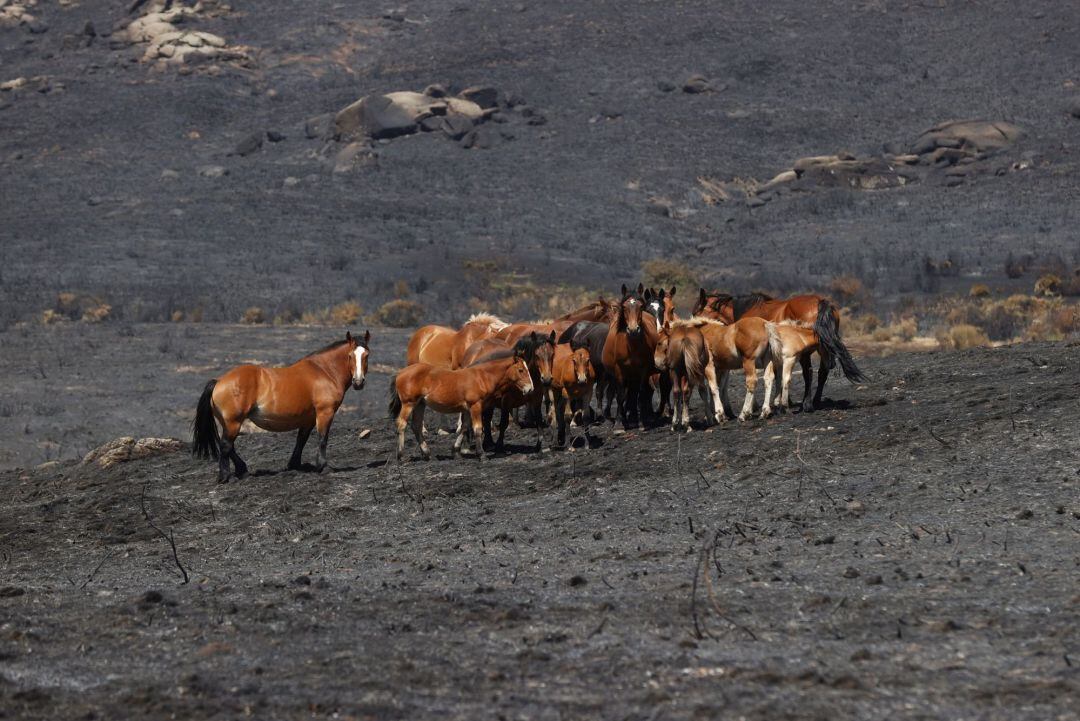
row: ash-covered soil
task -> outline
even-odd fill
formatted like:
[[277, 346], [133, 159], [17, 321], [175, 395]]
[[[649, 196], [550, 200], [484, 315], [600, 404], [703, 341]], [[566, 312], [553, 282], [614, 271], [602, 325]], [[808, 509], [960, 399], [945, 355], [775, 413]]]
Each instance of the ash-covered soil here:
[[[615, 435], [604, 426], [593, 449], [530, 453], [532, 431], [512, 428], [511, 456], [448, 461], [449, 436], [435, 438], [436, 461], [390, 462], [395, 442], [381, 410], [388, 376], [377, 374], [335, 422], [328, 473], [284, 472], [291, 436], [244, 435], [238, 445], [255, 474], [243, 482], [216, 485], [213, 466], [178, 453], [102, 469], [70, 463], [0, 473], [0, 619], [0, 708], [10, 717], [339, 718], [889, 718], [1072, 719], [1080, 689], [1078, 443], [1076, 348], [1062, 343], [864, 360], [872, 385], [831, 384], [827, 410], [674, 435], [664, 427]], [[146, 517], [174, 540], [190, 582], [184, 585], [168, 543]], [[396, 357], [402, 348], [376, 337], [373, 352]], [[182, 384], [193, 402], [200, 382]]]
[[[35, 317], [65, 291], [101, 298], [126, 321], [164, 321], [176, 311], [234, 323], [248, 306], [261, 306], [271, 318], [357, 298], [371, 313], [404, 281], [426, 308], [427, 320], [459, 318], [475, 288], [463, 281], [462, 262], [485, 258], [542, 283], [611, 287], [636, 276], [643, 260], [668, 255], [689, 262], [710, 280], [734, 289], [823, 287], [837, 273], [858, 274], [877, 296], [926, 290], [923, 258], [951, 259], [957, 272], [997, 280], [1008, 252], [1073, 267], [1076, 257], [1077, 138], [1076, 3], [831, 2], [409, 2], [395, 9], [376, 3], [206, 1], [201, 15], [181, 25], [245, 48], [248, 60], [159, 69], [112, 31], [134, 18], [118, 1], [26, 2], [35, 22], [0, 28], [0, 83], [24, 78], [25, 86], [0, 93], [0, 304], [4, 322]], [[880, 191], [829, 190], [780, 198], [763, 207], [702, 203], [697, 178], [767, 180], [801, 157], [845, 151], [878, 156], [887, 142], [909, 143], [936, 123], [959, 118], [1010, 121], [1029, 131], [1002, 163], [1026, 162], [1023, 171], [980, 175], [948, 189], [936, 180]], [[489, 149], [467, 149], [435, 132], [374, 143], [375, 162], [341, 174], [332, 171], [343, 143], [307, 137], [305, 122], [374, 93], [422, 89], [431, 83], [493, 86], [526, 102], [531, 114], [510, 112]], [[709, 92], [683, 93], [682, 84], [695, 73], [707, 77]], [[251, 154], [236, 154], [252, 133], [267, 140]]]

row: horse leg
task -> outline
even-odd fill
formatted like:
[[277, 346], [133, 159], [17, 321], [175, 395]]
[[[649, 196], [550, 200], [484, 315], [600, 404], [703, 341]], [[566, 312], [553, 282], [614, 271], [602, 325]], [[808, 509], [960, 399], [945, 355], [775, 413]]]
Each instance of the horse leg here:
[[316, 463], [316, 471], [320, 473], [324, 471], [327, 465], [327, 461], [326, 454], [331, 426], [337, 409], [334, 405], [324, 409], [317, 409], [316, 425], [316, 429], [319, 434], [320, 438]]
[[404, 456], [405, 432], [410, 416], [413, 412], [415, 404], [403, 402], [395, 423], [398, 436], [398, 442], [397, 457], [399, 462], [403, 460]]
[[699, 388], [699, 392], [709, 411], [710, 419], [714, 422], [718, 424], [723, 420], [721, 399], [717, 379], [715, 363], [711, 362], [711, 353], [710, 355], [710, 361], [706, 364], [704, 373], [705, 377], [705, 382]]
[[745, 379], [746, 393], [741, 411], [737, 419], [743, 421], [747, 420], [752, 414], [754, 403], [754, 393], [756, 388], [757, 380], [756, 365], [753, 359], [744, 359], [743, 364], [743, 368]]
[[666, 374], [673, 389], [672, 394], [672, 399], [673, 411], [671, 414], [671, 431], [674, 432], [678, 429], [681, 419], [682, 400], [681, 391], [676, 370], [671, 370]]
[[219, 483], [227, 483], [232, 474], [229, 465], [231, 460], [236, 470], [236, 477], [240, 480], [247, 472], [247, 467], [236, 453], [234, 443], [239, 433], [242, 420], [233, 419], [233, 420], [221, 422], [222, 432], [219, 442]]
[[623, 383], [617, 382], [614, 385], [614, 390], [616, 405], [616, 416], [615, 423], [620, 424], [624, 431], [626, 428], [625, 404], [626, 398], [626, 389]]
[[682, 388], [682, 424], [688, 433], [692, 431], [690, 420], [690, 410], [689, 405], [692, 394], [692, 390], [688, 378], [684, 380]]
[[494, 447], [494, 441], [491, 430], [495, 408], [493, 406], [484, 410], [482, 415], [483, 425], [483, 446], [485, 450], [489, 450]]
[[800, 356], [799, 361], [801, 366], [804, 383], [804, 396], [801, 405], [803, 412], [813, 412], [813, 407], [811, 402], [813, 377], [812, 364], [812, 358], [811, 354], [807, 353]]
[[779, 366], [775, 361], [770, 361], [765, 368], [763, 377], [764, 383], [764, 400], [760, 414], [760, 418], [765, 419], [771, 415], [773, 406], [773, 396], [776, 377]]
[[535, 393], [535, 398], [528, 402], [529, 414], [535, 418], [537, 435], [536, 444], [536, 450], [539, 451], [543, 449], [543, 432], [544, 426], [542, 409], [543, 395], [539, 393]]
[[411, 424], [413, 432], [421, 451], [422, 457], [426, 460], [430, 460], [431, 454], [426, 439], [424, 428], [424, 419], [426, 407], [426, 401], [420, 400], [413, 409]]
[[571, 413], [569, 406], [569, 402], [563, 391], [560, 391], [557, 400], [556, 416], [557, 438], [557, 445], [561, 447], [565, 446], [566, 430]]
[[510, 414], [509, 410], [505, 407], [501, 407], [499, 430], [498, 438], [494, 445], [494, 453], [502, 453], [504, 450], [504, 438], [505, 432], [509, 424]]
[[475, 403], [470, 409], [470, 419], [474, 435], [475, 451], [479, 462], [484, 461], [485, 455], [482, 442], [483, 426], [483, 403]]
[[735, 414], [731, 406], [728, 394], [728, 389], [730, 378], [730, 371], [724, 370], [721, 374], [719, 391], [722, 411], [726, 418], [735, 418]]
[[782, 378], [782, 388], [779, 409], [786, 412], [790, 399], [790, 386], [793, 368], [795, 362], [795, 358], [786, 358], [783, 363]]
[[822, 398], [823, 390], [829, 374], [829, 370], [832, 363], [831, 357], [827, 352], [823, 352], [819, 348], [819, 359], [817, 386], [813, 401], [814, 408], [817, 409], [822, 406]]
[[673, 392], [673, 381], [669, 375], [661, 373], [659, 378], [658, 389], [660, 396], [658, 414], [661, 417], [666, 417], [672, 414], [672, 408], [671, 395]]
[[302, 467], [302, 452], [314, 427], [301, 427], [298, 431], [294, 448], [287, 466], [288, 470], [300, 470]]

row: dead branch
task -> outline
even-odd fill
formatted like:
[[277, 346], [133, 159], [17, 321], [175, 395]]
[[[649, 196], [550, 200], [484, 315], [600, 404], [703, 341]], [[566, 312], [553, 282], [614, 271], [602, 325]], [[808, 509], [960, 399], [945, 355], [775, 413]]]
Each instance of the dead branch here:
[[161, 530], [153, 521], [147, 509], [145, 502], [145, 493], [149, 484], [149, 480], [142, 488], [140, 496], [140, 505], [145, 518], [150, 527], [169, 543], [173, 556], [175, 562], [183, 577], [182, 585], [189, 583], [189, 578], [188, 573], [179, 559], [173, 533], [171, 527], [168, 534]]
[[79, 587], [80, 590], [84, 589], [94, 578], [98, 572], [113, 554], [113, 550], [109, 549], [106, 553], [96, 567], [91, 572]]

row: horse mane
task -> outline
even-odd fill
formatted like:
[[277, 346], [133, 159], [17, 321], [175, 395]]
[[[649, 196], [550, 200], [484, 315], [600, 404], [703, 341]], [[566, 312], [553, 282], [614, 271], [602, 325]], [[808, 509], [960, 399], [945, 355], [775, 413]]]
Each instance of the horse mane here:
[[530, 335], [517, 340], [513, 347], [496, 350], [475, 360], [471, 365], [508, 358], [516, 354], [520, 355], [527, 363], [532, 361], [539, 347], [550, 342], [550, 335], [541, 336], [538, 334], [534, 343]]
[[795, 319], [789, 319], [787, 320], [783, 320], [776, 323], [777, 325], [786, 326], [791, 326], [806, 329], [813, 328], [813, 324], [802, 321]]
[[308, 358], [323, 354], [336, 349], [348, 343], [348, 339], [335, 341], [314, 351], [309, 353], [303, 357]]
[[735, 319], [738, 319], [746, 313], [751, 308], [763, 302], [774, 300], [773, 296], [760, 292], [755, 291], [744, 295], [737, 296], [731, 299], [733, 315]]
[[726, 328], [728, 324], [716, 319], [712, 319], [699, 316], [695, 316], [689, 319], [678, 319], [671, 323], [671, 328], [680, 327], [690, 327], [699, 328], [708, 325], [713, 325]]
[[465, 324], [474, 323], [489, 325], [493, 330], [498, 331], [508, 327], [509, 324], [503, 321], [497, 317], [489, 313], [477, 313], [469, 317]]

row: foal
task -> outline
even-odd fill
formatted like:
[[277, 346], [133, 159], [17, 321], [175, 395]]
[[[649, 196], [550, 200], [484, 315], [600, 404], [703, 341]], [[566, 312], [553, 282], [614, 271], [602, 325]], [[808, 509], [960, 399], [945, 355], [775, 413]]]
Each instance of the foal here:
[[595, 380], [595, 374], [589, 353], [585, 348], [572, 349], [567, 343], [556, 346], [553, 367], [551, 389], [556, 399], [553, 413], [556, 417], [558, 431], [557, 442], [559, 446], [565, 445], [566, 427], [576, 413], [571, 407], [573, 401], [580, 399], [584, 401], [583, 407], [589, 407], [589, 402]]
[[676, 431], [680, 426], [690, 432], [689, 400], [693, 389], [708, 383], [710, 389], [716, 386], [716, 377], [709, 348], [699, 327], [683, 324], [673, 325], [666, 321], [660, 333], [654, 355], [654, 364], [661, 373], [669, 376], [674, 399], [674, 410], [672, 417], [671, 430]]
[[[780, 349], [771, 345], [768, 330], [769, 322], [757, 317], [745, 317], [729, 325], [716, 321], [697, 317], [692, 320], [678, 323], [699, 328], [707, 343], [715, 371], [719, 377], [719, 389], [714, 380], [710, 385], [716, 422], [720, 423], [723, 417], [732, 415], [727, 395], [728, 372], [742, 368], [745, 377], [746, 395], [738, 418], [741, 422], [752, 416], [757, 378], [757, 367], [768, 364]], [[767, 373], [764, 378], [766, 395], [770, 396], [775, 374]], [[763, 409], [763, 418], [769, 414]]]
[[[430, 452], [423, 433], [423, 417], [427, 406], [441, 413], [469, 414], [478, 459], [483, 460], [482, 436], [483, 432], [482, 421], [483, 411], [495, 403], [496, 399], [512, 390], [528, 395], [533, 389], [532, 377], [524, 361], [516, 351], [510, 357], [493, 360], [457, 370], [448, 370], [421, 363], [410, 365], [398, 374], [391, 383], [389, 414], [395, 419], [398, 436], [398, 460], [403, 460], [405, 429], [411, 419], [411, 426], [425, 460], [430, 460]], [[453, 447], [453, 456], [458, 454], [465, 438], [467, 425], [461, 423]]]

